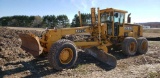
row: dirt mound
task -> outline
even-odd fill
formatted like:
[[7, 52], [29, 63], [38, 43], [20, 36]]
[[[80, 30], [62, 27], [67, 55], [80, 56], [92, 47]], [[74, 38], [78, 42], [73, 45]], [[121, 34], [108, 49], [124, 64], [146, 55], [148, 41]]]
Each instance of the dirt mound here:
[[20, 34], [23, 33], [21, 34], [26, 33], [30, 33], [30, 32], [38, 36], [41, 36], [43, 31], [29, 30], [18, 30], [6, 28], [0, 28], [0, 37], [9, 38], [14, 38], [12, 37], [19, 38], [18, 34]]
[[41, 35], [42, 32], [38, 31], [30, 30], [32, 31], [24, 30], [15, 30], [7, 28], [0, 28], [0, 66], [1, 66], [9, 62], [14, 61], [21, 61], [22, 58], [31, 57], [32, 57], [30, 54], [26, 53], [20, 48], [19, 48], [21, 44], [21, 41], [18, 35], [18, 34], [25, 33], [31, 33], [29, 32], [33, 33], [38, 36], [42, 36]]

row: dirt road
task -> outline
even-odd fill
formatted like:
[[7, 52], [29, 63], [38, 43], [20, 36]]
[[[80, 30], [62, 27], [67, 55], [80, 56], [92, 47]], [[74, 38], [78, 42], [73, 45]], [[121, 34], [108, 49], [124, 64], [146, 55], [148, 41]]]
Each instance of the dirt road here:
[[[20, 48], [19, 48], [21, 44], [21, 41], [18, 36], [19, 33], [24, 33], [31, 32], [39, 36], [40, 36], [42, 32], [37, 30], [36, 32], [34, 29], [25, 30], [25, 27], [24, 29], [10, 28], [0, 28], [0, 78], [2, 77], [7, 78], [17, 78], [21, 77], [28, 78], [37, 78], [41, 77], [50, 78], [76, 78], [104, 78], [147, 78], [145, 77], [152, 78], [160, 78], [160, 42], [149, 42], [149, 50], [147, 54], [141, 55], [136, 55], [132, 57], [128, 57], [124, 55], [121, 53], [112, 53], [117, 59], [118, 60], [117, 67], [113, 69], [111, 69], [106, 65], [105, 65], [94, 58], [92, 56], [88, 55], [84, 52], [79, 52], [78, 55], [78, 59], [75, 66], [73, 68], [64, 70], [62, 71], [57, 71], [49, 67], [49, 64], [46, 58], [40, 59], [34, 59], [30, 54], [26, 53]], [[158, 33], [153, 33], [156, 34], [160, 34]]]

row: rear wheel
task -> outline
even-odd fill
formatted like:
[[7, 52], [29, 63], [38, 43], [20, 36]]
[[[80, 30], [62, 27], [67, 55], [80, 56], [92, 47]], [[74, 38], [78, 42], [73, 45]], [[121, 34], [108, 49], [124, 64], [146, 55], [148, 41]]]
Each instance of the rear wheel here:
[[77, 59], [77, 53], [75, 44], [71, 41], [66, 39], [62, 39], [56, 42], [52, 45], [49, 53], [48, 54], [48, 59], [50, 64], [54, 69], [59, 70], [60, 70], [72, 67], [75, 63]]
[[148, 50], [148, 40], [146, 38], [142, 37], [141, 37], [137, 39], [138, 44], [138, 48], [137, 53], [141, 54], [145, 54]]
[[126, 37], [123, 42], [122, 47], [122, 52], [127, 55], [130, 56], [131, 56], [135, 55], [137, 50], [137, 45], [138, 47], [136, 39], [132, 37]]

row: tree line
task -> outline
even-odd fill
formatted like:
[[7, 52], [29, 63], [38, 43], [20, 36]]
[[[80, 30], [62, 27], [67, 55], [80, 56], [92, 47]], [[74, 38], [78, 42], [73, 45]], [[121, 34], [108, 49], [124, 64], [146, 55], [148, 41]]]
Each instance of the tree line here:
[[[73, 27], [79, 27], [80, 25], [79, 16], [76, 14], [75, 14], [73, 19], [72, 20], [71, 24], [67, 16], [68, 15], [57, 15], [59, 16], [52, 15], [40, 16], [33, 16], [19, 15], [11, 16], [1, 17], [0, 20], [0, 26], [9, 26], [24, 27], [47, 27], [51, 28], [56, 27], [60, 28]], [[85, 13], [81, 14], [82, 21], [83, 25], [90, 25], [91, 23], [91, 14], [83, 14]]]

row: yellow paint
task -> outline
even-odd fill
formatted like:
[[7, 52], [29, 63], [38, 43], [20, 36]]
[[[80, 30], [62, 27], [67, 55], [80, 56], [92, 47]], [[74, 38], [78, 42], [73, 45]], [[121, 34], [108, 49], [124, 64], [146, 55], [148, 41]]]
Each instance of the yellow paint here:
[[62, 64], [66, 64], [70, 63], [70, 62], [73, 58], [73, 51], [69, 48], [65, 48], [61, 51], [59, 59]]
[[[137, 38], [143, 35], [143, 30], [141, 26], [132, 24], [125, 24], [123, 21], [123, 23], [119, 28], [118, 36], [115, 36], [114, 34], [115, 30], [114, 27], [114, 23], [113, 16], [114, 12], [118, 12], [124, 14], [124, 16], [127, 12], [128, 11], [121, 10], [110, 8], [100, 10], [99, 7], [97, 11], [98, 17], [98, 21], [95, 20], [95, 9], [93, 8], [91, 9], [92, 15], [92, 23], [94, 23], [93, 26], [81, 26], [82, 25], [82, 21], [80, 21], [80, 26], [80, 27], [67, 28], [57, 29], [50, 29], [46, 31], [46, 32], [39, 41], [41, 43], [40, 47], [41, 46], [43, 47], [45, 52], [49, 52], [51, 46], [57, 41], [61, 39], [66, 35], [78, 34], [82, 34], [87, 33], [91, 34], [91, 36], [86, 42], [85, 39], [82, 43], [82, 41], [73, 42], [75, 43], [77, 47], [90, 48], [88, 47], [96, 46], [100, 49], [107, 53], [108, 52], [108, 48], [106, 47], [113, 45], [115, 39], [118, 42], [114, 44], [121, 44], [125, 37], [132, 37]], [[111, 23], [112, 30], [112, 34], [110, 35], [108, 35], [107, 22], [105, 23], [101, 23], [101, 15], [102, 13], [106, 13], [108, 12], [112, 17], [112, 21], [111, 19], [112, 25]], [[63, 60], [68, 57], [68, 54], [64, 52], [64, 55], [62, 52], [62, 57], [61, 59]], [[129, 29], [124, 29], [127, 27], [129, 27]], [[124, 34], [127, 34], [127, 36], [124, 36]], [[71, 52], [69, 51], [68, 51], [69, 53]], [[80, 16], [80, 11], [79, 14]], [[125, 16], [124, 19], [125, 21]], [[81, 19], [81, 16], [80, 17]]]
[[[75, 42], [76, 46], [79, 47], [87, 47], [87, 48], [89, 47], [96, 46], [107, 52], [108, 52], [106, 48], [103, 46], [108, 46], [112, 45], [112, 41], [111, 43], [110, 39], [116, 37], [114, 38], [119, 38], [118, 40], [124, 41], [121, 39], [124, 39], [124, 33], [127, 33], [128, 35], [128, 37], [133, 37], [137, 38], [139, 37], [138, 33], [139, 33], [141, 37], [142, 36], [142, 27], [140, 27], [140, 29], [138, 32], [138, 25], [128, 24], [123, 23], [123, 25], [121, 26], [119, 26], [119, 32], [118, 36], [114, 36], [114, 28], [112, 28], [112, 34], [113, 35], [109, 36], [107, 34], [107, 24], [105, 23], [101, 24], [100, 18], [100, 14], [106, 12], [111, 12], [111, 14], [112, 16], [114, 12], [127, 13], [127, 11], [121, 10], [110, 8], [105, 9], [101, 10], [100, 11], [98, 7], [97, 13], [98, 11], [98, 24], [97, 24], [94, 26], [88, 26], [68, 28], [56, 29], [52, 29], [48, 30], [48, 32], [47, 33], [43, 35], [41, 42], [43, 43], [45, 42], [47, 50], [49, 51], [51, 46], [52, 45], [57, 41], [61, 39], [62, 37], [66, 35], [77, 34], [90, 33], [93, 38], [94, 41]], [[93, 19], [92, 17], [92, 23], [95, 23], [95, 9], [93, 8], [91, 8], [92, 15]], [[132, 28], [132, 30], [125, 30], [126, 25], [127, 26]], [[112, 22], [112, 27], [114, 27], [114, 25]], [[83, 23], [81, 21], [80, 21], [80, 23]], [[112, 21], [114, 21], [113, 18]], [[107, 35], [108, 36], [108, 40], [107, 37]], [[80, 11], [79, 14], [80, 16]], [[83, 24], [81, 24], [79, 24], [81, 25]], [[141, 31], [140, 33], [139, 31]], [[80, 17], [81, 19], [81, 16]], [[102, 39], [104, 40], [101, 40]]]

